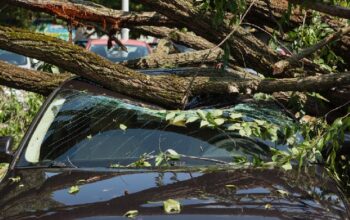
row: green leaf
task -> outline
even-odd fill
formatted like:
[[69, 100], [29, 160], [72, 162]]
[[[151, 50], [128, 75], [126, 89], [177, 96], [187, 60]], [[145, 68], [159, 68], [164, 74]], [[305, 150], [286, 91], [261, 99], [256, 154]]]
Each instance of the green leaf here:
[[181, 211], [181, 207], [180, 203], [177, 200], [169, 199], [165, 201], [164, 200], [163, 205], [164, 211], [169, 214], [176, 213], [180, 213]]
[[164, 160], [164, 155], [165, 154], [161, 153], [157, 155], [155, 161], [155, 166], [160, 166]]
[[224, 124], [225, 120], [226, 119], [220, 118], [216, 118], [218, 119], [214, 119], [215, 124], [219, 126], [223, 124]]
[[127, 129], [127, 126], [123, 124], [121, 124], [120, 123], [119, 128], [124, 131]]
[[272, 207], [273, 206], [269, 203], [265, 204], [264, 208], [265, 206], [265, 209], [271, 209]]
[[282, 167], [285, 171], [292, 170], [292, 166], [290, 162], [286, 162], [288, 163], [285, 163]]
[[166, 122], [167, 121], [174, 118], [176, 116], [176, 112], [172, 111], [173, 112], [168, 113], [165, 118]]
[[271, 127], [267, 129], [267, 130], [270, 136], [271, 141], [274, 142], [278, 140], [278, 136], [277, 131], [278, 133], [278, 127], [274, 126]]
[[282, 196], [288, 196], [289, 194], [287, 191], [283, 190], [275, 190]]
[[239, 129], [239, 134], [242, 136], [248, 136], [245, 131], [246, 130], [242, 129], [240, 131]]
[[315, 92], [311, 93], [308, 93], [308, 95], [316, 98], [322, 100], [326, 102], [331, 102], [329, 100], [320, 94]]
[[202, 120], [200, 124], [200, 128], [204, 127], [209, 125], [209, 122], [205, 120]]
[[267, 121], [257, 119], [253, 120], [260, 126], [263, 126], [266, 122]]
[[189, 117], [186, 121], [186, 125], [188, 123], [192, 123], [198, 120], [200, 118], [197, 116], [191, 116], [193, 117]]
[[234, 190], [238, 189], [236, 188], [238, 187], [232, 184], [227, 184], [229, 185], [225, 185], [225, 187], [230, 189]]
[[231, 131], [234, 130], [241, 130], [242, 128], [240, 124], [238, 123], [236, 123], [231, 125], [226, 129]]
[[174, 160], [178, 160], [180, 159], [180, 155], [174, 150], [173, 149], [169, 149], [165, 151], [165, 153], [168, 159]]
[[243, 124], [243, 128], [246, 135], [247, 136], [251, 136], [252, 134], [252, 130], [249, 124], [248, 123], [244, 123], [246, 124]]
[[185, 114], [182, 114], [178, 115], [174, 118], [173, 123], [175, 123], [180, 122], [185, 120], [185, 116], [187, 116]]
[[138, 210], [130, 210], [123, 215], [123, 216], [129, 218], [136, 218], [134, 217], [138, 216], [139, 213]]
[[244, 116], [240, 113], [231, 113], [230, 116], [231, 119], [236, 119], [241, 118]]
[[201, 119], [206, 119], [206, 113], [202, 110], [198, 109], [200, 110], [197, 110], [197, 113]]
[[125, 167], [125, 166], [118, 164], [112, 164], [111, 163], [110, 168], [116, 168]]
[[75, 194], [79, 192], [80, 190], [79, 186], [75, 185], [76, 186], [71, 186], [68, 192], [71, 194]]
[[221, 110], [216, 110], [212, 112], [212, 115], [215, 119], [216, 118], [223, 115], [223, 111]]
[[8, 179], [13, 183], [16, 183], [20, 182], [21, 178], [20, 176], [15, 176], [17, 177], [12, 177]]

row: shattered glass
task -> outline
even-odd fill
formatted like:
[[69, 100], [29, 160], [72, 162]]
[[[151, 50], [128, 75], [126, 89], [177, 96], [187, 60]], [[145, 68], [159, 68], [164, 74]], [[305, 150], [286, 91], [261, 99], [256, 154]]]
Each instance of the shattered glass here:
[[[91, 92], [87, 89], [79, 89], [63, 88], [56, 96], [47, 110], [37, 128], [37, 135], [34, 134], [30, 143], [35, 143], [27, 147], [26, 154], [38, 151], [38, 159], [31, 161], [23, 154], [20, 161], [20, 166], [28, 166], [37, 164], [43, 161], [54, 161], [70, 163], [80, 167], [108, 167], [112, 164], [126, 165], [135, 162], [144, 155], [156, 155], [170, 149], [182, 155], [191, 156], [173, 164], [177, 166], [189, 166], [215, 164], [214, 160], [197, 160], [190, 157], [212, 158], [219, 161], [232, 162], [234, 157], [241, 156], [247, 156], [249, 160], [256, 156], [262, 158], [270, 156], [271, 143], [256, 138], [242, 137], [236, 132], [206, 127], [200, 128], [199, 122], [192, 123], [181, 126], [169, 123], [165, 118], [169, 111], [144, 106], [116, 97], [106, 95], [102, 92]], [[243, 103], [223, 110], [223, 114], [228, 114], [232, 111], [242, 113], [244, 121], [251, 121], [255, 119], [264, 120], [281, 127], [291, 124], [292, 120], [285, 116], [277, 106], [248, 103]], [[183, 111], [177, 111], [185, 114], [189, 117], [196, 114], [196, 110], [187, 110]], [[217, 109], [203, 109], [204, 112], [213, 112]], [[51, 118], [46, 116], [52, 114]]]

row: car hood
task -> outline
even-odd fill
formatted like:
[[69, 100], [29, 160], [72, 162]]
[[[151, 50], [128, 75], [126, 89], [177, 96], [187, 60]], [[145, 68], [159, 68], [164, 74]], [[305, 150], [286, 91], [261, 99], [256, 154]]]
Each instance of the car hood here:
[[[258, 169], [217, 170], [207, 169], [200, 171], [179, 170], [167, 171], [133, 170], [117, 170], [107, 169], [101, 170], [65, 169], [17, 169], [10, 172], [0, 185], [0, 219], [122, 219], [124, 214], [130, 210], [138, 210], [139, 215], [135, 219], [215, 219], [219, 218], [226, 219], [348, 219], [348, 205], [334, 181], [327, 176], [320, 168], [313, 168], [301, 173], [292, 171], [284, 172], [280, 170]], [[163, 207], [163, 202], [169, 199], [177, 200], [181, 205], [181, 211], [176, 214], [165, 214]], [[68, 192], [72, 186], [79, 186], [79, 191], [72, 193]]]

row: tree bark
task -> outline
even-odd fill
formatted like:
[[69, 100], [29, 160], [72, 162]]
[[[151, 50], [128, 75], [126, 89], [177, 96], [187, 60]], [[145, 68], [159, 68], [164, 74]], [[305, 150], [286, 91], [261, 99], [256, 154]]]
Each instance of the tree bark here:
[[350, 72], [346, 72], [344, 73], [340, 73], [330, 74], [319, 76], [311, 76], [303, 78], [296, 78], [274, 79], [266, 79], [262, 81], [264, 83], [260, 83], [257, 90], [263, 92], [271, 94], [272, 90], [277, 91], [313, 91], [318, 92], [327, 91], [332, 88], [343, 85], [350, 85]]
[[136, 60], [132, 60], [124, 62], [122, 64], [131, 68], [143, 69], [148, 68], [168, 67], [187, 66], [203, 64], [208, 63], [212, 63], [218, 61], [223, 55], [223, 51], [219, 48], [215, 49], [211, 49], [203, 50], [192, 52], [180, 53], [158, 56], [154, 54]]
[[290, 3], [300, 5], [307, 8], [324, 13], [329, 15], [347, 19], [350, 19], [350, 9], [348, 8], [343, 7], [334, 5], [329, 5], [325, 3], [318, 2], [306, 0], [288, 0]]
[[137, 25], [150, 25], [159, 26], [168, 25], [172, 26], [174, 23], [164, 16], [154, 12], [129, 13], [118, 10], [114, 10], [92, 2], [60, 0], [51, 1], [49, 0], [12, 0], [7, 3], [35, 11], [38, 11], [48, 13], [56, 16], [62, 19], [70, 21], [78, 24], [82, 21], [94, 22], [106, 27], [106, 25], [121, 27], [127, 27]]
[[176, 43], [182, 44], [191, 48], [199, 50], [209, 49], [215, 47], [216, 45], [201, 37], [194, 34], [195, 33], [187, 32], [183, 32], [175, 28], [173, 29], [167, 27], [147, 26], [134, 26], [132, 29], [136, 30], [144, 34], [149, 35], [156, 37], [166, 38], [167, 39], [172, 41]]
[[36, 71], [20, 68], [14, 65], [10, 64], [0, 61], [0, 84], [8, 86], [13, 88], [20, 89], [37, 93], [47, 96], [49, 94], [63, 82], [72, 77], [72, 74], [59, 74], [59, 75]]

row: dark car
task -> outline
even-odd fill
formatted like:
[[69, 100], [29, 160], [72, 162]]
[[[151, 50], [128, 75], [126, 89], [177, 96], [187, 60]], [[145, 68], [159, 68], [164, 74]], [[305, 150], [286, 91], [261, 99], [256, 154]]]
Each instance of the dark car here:
[[[235, 157], [247, 156], [248, 160], [257, 157], [268, 158], [271, 146], [270, 142], [204, 126], [198, 126], [198, 122], [183, 124], [184, 116], [170, 112], [156, 106], [123, 96], [81, 78], [77, 78], [67, 82], [50, 95], [30, 127], [15, 154], [10, 149], [10, 138], [2, 138], [0, 142], [0, 159], [11, 162], [8, 172], [0, 184], [0, 219], [120, 219], [131, 217], [138, 219], [326, 219], [349, 219], [348, 203], [334, 180], [330, 178], [322, 167], [316, 166], [300, 171], [284, 171], [280, 169], [263, 169], [246, 166], [235, 167], [231, 163]], [[254, 120], [254, 116], [269, 121], [279, 126], [293, 122], [275, 106], [246, 103], [231, 107], [244, 116], [245, 120]], [[183, 111], [190, 115], [200, 111], [220, 114], [217, 109]], [[187, 121], [194, 121], [192, 115]]]

